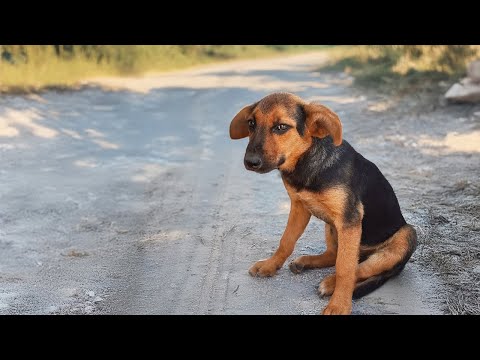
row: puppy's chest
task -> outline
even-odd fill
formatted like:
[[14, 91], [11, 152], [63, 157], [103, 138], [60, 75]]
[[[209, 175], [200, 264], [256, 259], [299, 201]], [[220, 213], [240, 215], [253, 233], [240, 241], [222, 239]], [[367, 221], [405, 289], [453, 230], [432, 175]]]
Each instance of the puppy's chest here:
[[331, 206], [333, 205], [329, 198], [322, 194], [314, 193], [306, 191], [295, 192], [295, 196], [312, 215], [328, 223], [333, 224], [339, 212], [338, 206]]
[[330, 224], [334, 224], [338, 221], [341, 221], [348, 195], [345, 187], [340, 185], [330, 187], [318, 192], [315, 192], [304, 189], [297, 189], [290, 184], [289, 182], [282, 178], [286, 189], [292, 201], [300, 201], [303, 206], [314, 216]]

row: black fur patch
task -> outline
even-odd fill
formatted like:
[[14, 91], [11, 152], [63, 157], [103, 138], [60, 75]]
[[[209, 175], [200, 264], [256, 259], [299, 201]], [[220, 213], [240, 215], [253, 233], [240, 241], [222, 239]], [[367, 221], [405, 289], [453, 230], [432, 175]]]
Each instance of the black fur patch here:
[[254, 153], [261, 155], [263, 155], [263, 149], [266, 138], [267, 129], [263, 126], [258, 126], [258, 123], [249, 142], [247, 146], [246, 152], [249, 153], [249, 152]]
[[297, 123], [296, 128], [298, 132], [302, 137], [304, 134], [306, 123], [306, 113], [302, 105], [298, 104], [295, 108], [295, 111], [293, 115]]
[[389, 238], [403, 226], [406, 224], [400, 209], [398, 200], [390, 184], [375, 164], [366, 159], [360, 154], [356, 153], [354, 168], [354, 175], [352, 178], [352, 188], [360, 194], [360, 198], [364, 207], [364, 215], [362, 223], [362, 244], [369, 245], [375, 245]]
[[295, 169], [291, 172], [283, 172], [282, 174], [289, 183], [298, 190], [304, 189], [317, 192], [334, 185], [345, 183], [348, 177], [348, 165], [346, 168], [344, 162], [348, 155], [347, 148], [352, 148], [346, 141], [336, 148], [330, 136], [322, 139], [314, 137], [312, 142], [312, 146], [303, 154], [297, 162]]
[[337, 185], [342, 185], [349, 191], [344, 216], [345, 224], [353, 224], [359, 220], [358, 203], [363, 203], [364, 215], [362, 222], [362, 232], [361, 245], [375, 245], [388, 239], [406, 223], [401, 212], [395, 193], [387, 180], [376, 166], [354, 150], [348, 142], [344, 140], [340, 146], [335, 147], [330, 136], [322, 139], [313, 138], [312, 146], [301, 156], [292, 172], [282, 172], [283, 178], [298, 191], [303, 190], [318, 192]]

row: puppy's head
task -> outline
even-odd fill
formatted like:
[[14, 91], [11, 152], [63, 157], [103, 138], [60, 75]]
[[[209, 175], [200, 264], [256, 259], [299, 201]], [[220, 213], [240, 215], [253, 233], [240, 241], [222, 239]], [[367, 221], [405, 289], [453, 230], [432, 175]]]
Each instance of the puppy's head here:
[[335, 145], [340, 145], [342, 141], [342, 125], [337, 115], [325, 106], [313, 103], [307, 103], [297, 96], [289, 93], [273, 93], [253, 104], [245, 107], [232, 119], [230, 126], [230, 138], [239, 139], [249, 136], [249, 141], [244, 160], [245, 168], [260, 173], [266, 173], [274, 169], [290, 171], [294, 169], [298, 158], [311, 146], [313, 136], [321, 138], [331, 136]]

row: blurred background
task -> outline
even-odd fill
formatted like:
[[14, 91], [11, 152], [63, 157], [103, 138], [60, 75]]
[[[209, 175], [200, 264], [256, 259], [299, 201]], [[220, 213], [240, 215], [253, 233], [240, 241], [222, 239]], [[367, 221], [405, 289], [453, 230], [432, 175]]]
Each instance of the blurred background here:
[[435, 82], [443, 80], [455, 80], [466, 74], [466, 65], [472, 60], [479, 57], [480, 45], [410, 45], [388, 46], [333, 46], [311, 45], [166, 45], [162, 46], [142, 45], [0, 45], [0, 91], [18, 91], [36, 89], [48, 86], [67, 86], [92, 77], [108, 75], [137, 75], [147, 72], [179, 69], [195, 65], [241, 58], [254, 58], [324, 49], [330, 53], [329, 63], [321, 67], [324, 70], [338, 70], [353, 74], [358, 85], [388, 88], [393, 81], [398, 92], [417, 86], [434, 86]]
[[136, 75], [151, 71], [164, 71], [184, 68], [189, 66], [208, 63], [213, 61], [266, 56], [278, 53], [290, 53], [323, 47], [321, 46], [278, 45], [262, 45], [258, 46], [240, 45], [164, 45], [160, 46], [150, 45], [0, 45], [1, 65], [0, 79], [1, 89], [19, 90], [52, 85], [70, 85], [90, 77], [105, 75]]
[[[244, 170], [243, 160], [247, 139], [231, 142], [228, 132], [229, 122], [241, 108], [277, 91], [293, 92], [308, 101], [321, 102], [337, 113], [342, 121], [346, 141], [380, 168], [394, 188], [406, 220], [416, 228], [420, 244], [402, 274], [365, 298], [354, 302], [353, 314], [480, 314], [480, 46], [460, 45], [343, 46], [303, 45], [0, 45], [0, 302], [0, 314], [319, 314], [328, 300], [318, 298], [315, 288], [333, 269], [320, 269], [293, 276], [285, 265], [273, 279], [252, 279], [246, 271], [255, 261], [268, 257], [276, 247], [287, 222], [290, 202], [277, 171], [261, 175]], [[324, 251], [323, 224], [313, 218], [290, 258]]]

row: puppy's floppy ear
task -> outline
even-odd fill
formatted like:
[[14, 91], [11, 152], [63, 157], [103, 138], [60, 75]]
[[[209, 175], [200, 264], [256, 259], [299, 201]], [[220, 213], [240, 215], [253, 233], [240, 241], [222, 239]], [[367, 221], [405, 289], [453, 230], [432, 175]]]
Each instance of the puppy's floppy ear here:
[[335, 146], [339, 146], [342, 142], [342, 125], [338, 115], [328, 108], [319, 104], [312, 103], [304, 105], [307, 118], [306, 120], [308, 128], [312, 136], [322, 138], [330, 135], [332, 138]]
[[248, 127], [248, 123], [249, 117], [255, 107], [258, 103], [258, 102], [251, 105], [245, 107], [235, 116], [231, 122], [230, 127], [230, 135], [231, 139], [239, 139], [247, 137], [249, 134]]

